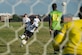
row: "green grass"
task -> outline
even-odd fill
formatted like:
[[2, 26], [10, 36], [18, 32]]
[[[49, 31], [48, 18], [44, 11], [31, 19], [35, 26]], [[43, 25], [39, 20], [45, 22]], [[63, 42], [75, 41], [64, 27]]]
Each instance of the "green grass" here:
[[[29, 49], [29, 53], [31, 53], [28, 55], [42, 55], [44, 50], [44, 46], [50, 39], [51, 38], [49, 33], [48, 24], [49, 23], [45, 22], [44, 21], [43, 26], [39, 31], [40, 32], [35, 34], [37, 35], [35, 36], [33, 34], [32, 38], [29, 39], [27, 43], [27, 44], [31, 42], [31, 40], [32, 42], [34, 38], [36, 37], [36, 41], [34, 41], [30, 46], [29, 44], [29, 48], [27, 49]], [[15, 39], [15, 31], [19, 29], [21, 27], [22, 23], [20, 22], [10, 22], [9, 25], [9, 27], [6, 27], [6, 26], [0, 29], [0, 53], [3, 53], [7, 51], [8, 50], [7, 47], [7, 43], [8, 43], [13, 40]], [[26, 48], [25, 45], [22, 49], [20, 46], [20, 39], [16, 39], [18, 40], [14, 42], [9, 45], [10, 47], [10, 51], [12, 51], [8, 54], [6, 55], [22, 55], [26, 52]], [[47, 52], [48, 54], [46, 55], [53, 55], [53, 50], [52, 43], [50, 43], [47, 47]], [[18, 33], [18, 36], [22, 34], [23, 34], [24, 30], [23, 28], [22, 31], [21, 29]], [[0, 27], [4, 25], [4, 22], [0, 22]], [[45, 29], [45, 27], [46, 27], [46, 28]], [[5, 42], [6, 42], [6, 43], [5, 44]]]

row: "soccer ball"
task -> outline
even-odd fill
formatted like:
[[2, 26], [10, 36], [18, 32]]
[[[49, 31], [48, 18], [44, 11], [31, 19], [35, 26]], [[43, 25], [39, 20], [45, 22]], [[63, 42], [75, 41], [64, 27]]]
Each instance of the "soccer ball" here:
[[66, 2], [64, 2], [63, 1], [62, 6], [66, 6]]

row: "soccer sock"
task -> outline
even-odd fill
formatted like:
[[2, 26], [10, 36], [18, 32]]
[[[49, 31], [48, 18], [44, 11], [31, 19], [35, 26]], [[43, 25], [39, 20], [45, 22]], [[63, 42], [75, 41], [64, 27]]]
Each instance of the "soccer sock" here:
[[23, 35], [19, 38], [24, 39], [25, 37], [25, 35]]
[[26, 45], [27, 41], [26, 40], [22, 40], [22, 44], [25, 45]]

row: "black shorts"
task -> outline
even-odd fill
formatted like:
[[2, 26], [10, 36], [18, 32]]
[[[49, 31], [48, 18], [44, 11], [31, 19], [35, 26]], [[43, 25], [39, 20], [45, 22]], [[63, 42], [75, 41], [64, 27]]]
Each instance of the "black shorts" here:
[[31, 38], [33, 34], [34, 33], [27, 30], [25, 30], [24, 35], [25, 35], [30, 38], [30, 36]]
[[53, 34], [54, 38], [60, 31], [59, 30], [55, 30]]

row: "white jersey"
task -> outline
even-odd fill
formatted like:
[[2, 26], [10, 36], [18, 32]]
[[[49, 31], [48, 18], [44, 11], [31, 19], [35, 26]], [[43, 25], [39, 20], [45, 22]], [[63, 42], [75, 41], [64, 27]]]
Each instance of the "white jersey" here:
[[34, 23], [32, 24], [34, 24], [38, 27], [40, 21], [39, 18], [34, 18]]
[[34, 24], [29, 23], [26, 27], [26, 31], [27, 30], [31, 32], [34, 32], [36, 28], [36, 25]]
[[26, 17], [28, 18], [23, 18], [23, 24], [25, 24], [29, 22], [30, 22], [30, 18]]

